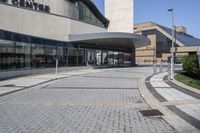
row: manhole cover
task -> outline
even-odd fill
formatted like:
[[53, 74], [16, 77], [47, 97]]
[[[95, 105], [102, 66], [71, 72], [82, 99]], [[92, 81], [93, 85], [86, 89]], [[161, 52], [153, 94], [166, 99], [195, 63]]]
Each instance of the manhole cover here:
[[151, 109], [153, 110], [140, 110], [140, 113], [144, 116], [146, 117], [151, 116], [158, 116], [163, 115], [160, 111], [156, 109]]

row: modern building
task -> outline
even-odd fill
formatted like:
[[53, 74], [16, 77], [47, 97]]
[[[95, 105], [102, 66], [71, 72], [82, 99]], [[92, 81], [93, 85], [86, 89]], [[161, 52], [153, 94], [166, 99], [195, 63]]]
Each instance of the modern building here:
[[[147, 22], [145, 23], [141, 23], [134, 26], [135, 33], [138, 34], [146, 36], [150, 39], [151, 45], [139, 48], [136, 49], [136, 61], [139, 63], [149, 62], [153, 62], [154, 59], [158, 62], [163, 61], [168, 61], [171, 56], [172, 33], [172, 31], [170, 28], [157, 24], [153, 22]], [[198, 39], [188, 34], [187, 33], [186, 27], [182, 26], [178, 26], [176, 27], [175, 36], [175, 48], [176, 54], [175, 56], [177, 60], [181, 58], [182, 56], [195, 53], [200, 50], [200, 39]]]
[[[135, 54], [135, 48], [148, 45], [149, 43], [149, 39], [143, 36], [130, 33], [126, 30], [119, 32], [108, 32], [109, 24], [113, 25], [113, 20], [108, 19], [102, 15], [94, 4], [89, 0], [0, 0], [0, 69], [1, 77], [5, 71], [8, 76], [10, 72], [14, 76], [16, 75], [12, 73], [20, 73], [29, 74], [36, 70], [40, 70], [46, 68], [55, 67], [55, 59], [59, 59], [59, 67], [74, 66], [83, 66], [92, 62], [96, 64], [100, 62], [100, 64], [106, 63], [112, 65], [125, 66], [126, 64], [133, 65], [135, 64]], [[105, 8], [111, 9], [113, 5], [107, 5], [107, 3]], [[129, 18], [132, 19], [133, 9], [129, 11], [131, 15]], [[132, 0], [127, 0], [125, 1], [129, 2]], [[121, 24], [124, 21], [120, 21]], [[100, 58], [100, 61], [96, 60]]]

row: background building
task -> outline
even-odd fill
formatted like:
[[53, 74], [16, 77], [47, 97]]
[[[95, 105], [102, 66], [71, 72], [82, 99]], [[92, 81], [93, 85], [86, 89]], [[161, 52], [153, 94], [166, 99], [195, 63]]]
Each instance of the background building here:
[[[153, 22], [148, 22], [146, 23], [136, 24], [134, 28], [136, 34], [140, 34], [146, 36], [150, 39], [151, 44], [152, 45], [139, 48], [136, 49], [136, 59], [138, 63], [142, 62], [151, 62], [155, 60], [159, 62], [162, 60], [164, 61], [168, 61], [169, 57], [171, 57], [171, 52], [170, 54], [171, 49], [172, 39], [171, 33], [172, 31], [171, 29]], [[178, 26], [176, 27], [175, 38], [175, 43], [176, 55], [177, 60], [183, 56], [186, 55], [196, 53], [199, 49], [200, 51], [200, 39], [198, 39], [192, 36], [187, 34], [186, 29], [186, 27], [182, 26]]]

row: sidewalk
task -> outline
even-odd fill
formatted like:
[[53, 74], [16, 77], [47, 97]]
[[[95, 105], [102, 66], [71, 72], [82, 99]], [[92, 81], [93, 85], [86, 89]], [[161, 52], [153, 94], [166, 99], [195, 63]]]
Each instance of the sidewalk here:
[[[200, 94], [184, 88], [179, 86], [168, 80], [168, 77], [169, 73], [167, 72], [162, 72], [164, 73], [160, 73], [146, 79], [146, 83], [145, 83], [150, 92], [152, 93], [154, 97], [156, 97], [159, 102], [161, 105], [166, 107], [183, 119], [189, 123], [200, 131]], [[199, 131], [194, 131], [197, 132]]]
[[11, 93], [19, 91], [39, 85], [45, 83], [55, 80], [65, 78], [79, 75], [84, 74], [100, 71], [103, 71], [101, 70], [97, 70], [90, 68], [86, 69], [82, 69], [73, 71], [61, 72], [56, 75], [53, 73], [48, 74], [34, 75], [27, 76], [14, 78], [6, 80], [4, 80], [0, 81], [0, 96], [6, 95]]

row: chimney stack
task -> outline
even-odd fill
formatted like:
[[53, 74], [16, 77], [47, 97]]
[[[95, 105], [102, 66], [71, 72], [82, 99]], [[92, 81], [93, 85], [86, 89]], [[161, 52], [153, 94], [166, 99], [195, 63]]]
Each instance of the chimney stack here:
[[176, 32], [182, 33], [186, 33], [187, 31], [186, 27], [182, 26], [177, 26], [176, 28]]

